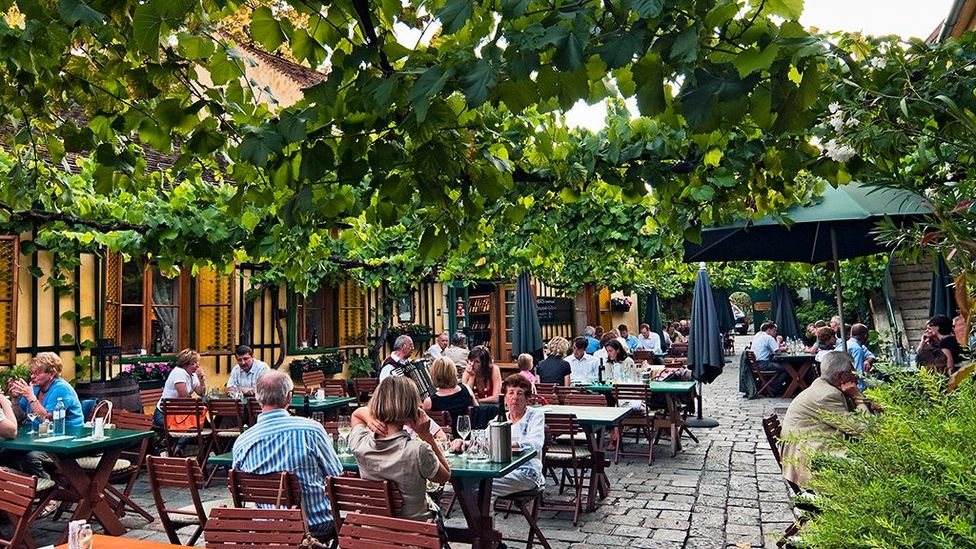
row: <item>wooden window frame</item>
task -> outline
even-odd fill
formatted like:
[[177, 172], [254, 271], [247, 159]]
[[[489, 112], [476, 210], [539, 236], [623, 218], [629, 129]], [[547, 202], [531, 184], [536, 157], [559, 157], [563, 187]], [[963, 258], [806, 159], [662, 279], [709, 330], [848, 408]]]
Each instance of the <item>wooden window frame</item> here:
[[[122, 311], [125, 306], [138, 306], [122, 302], [123, 271], [126, 263], [119, 254], [109, 251], [102, 263], [105, 269], [105, 316], [106, 324], [103, 328], [102, 337], [113, 338], [118, 346], [122, 346], [121, 336], [122, 328]], [[169, 356], [177, 354], [181, 349], [189, 347], [190, 334], [188, 318], [189, 302], [189, 278], [186, 273], [181, 272], [177, 279], [177, 303], [171, 307], [177, 309], [175, 341], [174, 349], [170, 352], [161, 353], [157, 356]], [[152, 352], [152, 276], [157, 266], [143, 258], [130, 261], [144, 261], [142, 276], [142, 304], [141, 321], [141, 349], [146, 350], [147, 355], [156, 356]], [[118, 288], [110, 289], [110, 277], [114, 275], [109, 270], [115, 270], [114, 276], [118, 276]], [[115, 318], [115, 329], [111, 332], [107, 323], [111, 315]], [[123, 349], [124, 356], [138, 356], [140, 352]]]
[[[11, 272], [11, 283], [10, 281], [11, 294], [10, 299], [4, 299], [0, 296], [0, 301], [6, 301], [10, 303], [10, 322], [8, 327], [9, 337], [9, 348], [0, 351], [0, 366], [7, 366], [12, 367], [16, 365], [17, 345], [18, 305], [19, 284], [20, 256], [19, 241], [20, 239], [18, 235], [0, 235], [0, 241], [10, 241], [13, 247], [10, 266]], [[5, 352], [5, 360], [2, 358]]]

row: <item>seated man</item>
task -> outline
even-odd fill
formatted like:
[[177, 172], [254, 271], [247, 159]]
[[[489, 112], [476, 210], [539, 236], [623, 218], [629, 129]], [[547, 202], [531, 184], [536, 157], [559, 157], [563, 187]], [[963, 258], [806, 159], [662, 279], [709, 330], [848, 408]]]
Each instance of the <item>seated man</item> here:
[[399, 335], [394, 342], [393, 350], [383, 363], [378, 377], [381, 383], [387, 377], [394, 374], [394, 371], [406, 365], [414, 349], [414, 345], [411, 337], [407, 335]]
[[[852, 326], [849, 339], [846, 344], [846, 350], [852, 357], [854, 364], [854, 368], [859, 377], [869, 374], [874, 361], [874, 355], [866, 347], [868, 341], [869, 329], [863, 324], [857, 323]], [[858, 386], [862, 391], [865, 387], [865, 383], [863, 379], [859, 379]]]
[[237, 363], [232, 370], [226, 387], [229, 391], [234, 390], [247, 395], [254, 395], [256, 384], [259, 379], [270, 370], [269, 366], [265, 363], [254, 358], [252, 349], [245, 345], [240, 345], [236, 347], [234, 352]]
[[781, 345], [776, 339], [778, 328], [774, 322], [766, 321], [760, 326], [760, 330], [753, 338], [751, 349], [755, 356], [756, 362], [760, 370], [778, 372], [769, 384], [774, 394], [782, 394], [789, 383], [791, 377], [781, 363], [772, 360], [774, 355], [780, 353], [782, 349]]
[[580, 336], [573, 339], [573, 353], [565, 360], [570, 364], [571, 370], [571, 383], [584, 384], [593, 383], [598, 379], [598, 375], [597, 371], [598, 365], [597, 361], [590, 355], [586, 353], [589, 343], [585, 337]]
[[466, 366], [469, 353], [467, 342], [467, 337], [462, 333], [456, 333], [453, 338], [452, 344], [443, 352], [443, 356], [452, 360], [458, 369], [458, 376], [461, 376]]
[[334, 527], [331, 508], [326, 491], [326, 477], [342, 475], [342, 467], [334, 451], [328, 435], [321, 424], [310, 419], [291, 416], [287, 409], [291, 401], [293, 386], [291, 379], [281, 371], [272, 370], [257, 380], [256, 397], [262, 406], [262, 411], [258, 417], [256, 424], [240, 435], [233, 447], [233, 468], [245, 472], [263, 474], [287, 471], [295, 473], [301, 486], [303, 505], [310, 532], [319, 540], [325, 542], [332, 537]]
[[661, 339], [658, 333], [651, 332], [649, 324], [644, 323], [640, 325], [639, 332], [639, 336], [637, 336], [637, 341], [636, 350], [642, 350], [654, 352], [656, 354], [662, 354]]
[[800, 486], [808, 485], [811, 475], [809, 464], [813, 453], [820, 451], [837, 452], [831, 449], [830, 438], [835, 435], [857, 435], [865, 429], [864, 424], [856, 421], [844, 421], [857, 409], [864, 411], [870, 410], [857, 387], [852, 358], [845, 351], [828, 351], [821, 362], [821, 376], [795, 398], [788, 407], [783, 423], [780, 445], [782, 460], [782, 473], [784, 478]]
[[817, 330], [817, 348], [815, 360], [818, 362], [822, 362], [827, 353], [838, 350], [837, 347], [838, 339], [834, 330], [829, 327], [822, 327]]

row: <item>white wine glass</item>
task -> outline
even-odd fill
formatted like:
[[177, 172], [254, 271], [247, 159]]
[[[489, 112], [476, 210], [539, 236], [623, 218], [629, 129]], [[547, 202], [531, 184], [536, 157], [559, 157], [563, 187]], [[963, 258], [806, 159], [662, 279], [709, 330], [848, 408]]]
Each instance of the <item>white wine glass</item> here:
[[37, 434], [37, 430], [35, 428], [35, 422], [39, 415], [31, 409], [27, 414], [28, 421], [30, 422], [30, 428], [27, 434], [32, 436]]
[[457, 423], [456, 434], [462, 441], [466, 441], [471, 431], [471, 423], [470, 416], [466, 415], [459, 415], [457, 418]]
[[351, 432], [351, 425], [350, 416], [346, 415], [341, 415], [338, 419], [338, 424], [337, 429], [341, 439], [346, 443], [340, 446], [341, 450], [340, 455], [346, 456], [349, 455], [348, 448], [348, 438]]

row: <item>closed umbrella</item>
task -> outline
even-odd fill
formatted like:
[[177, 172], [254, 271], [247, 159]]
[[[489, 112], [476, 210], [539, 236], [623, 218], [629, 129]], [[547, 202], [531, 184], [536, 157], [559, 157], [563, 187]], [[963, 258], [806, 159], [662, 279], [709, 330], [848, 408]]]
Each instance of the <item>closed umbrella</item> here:
[[514, 318], [512, 347], [513, 355], [517, 356], [523, 353], [533, 354], [537, 359], [541, 358], [541, 351], [544, 345], [543, 341], [535, 296], [530, 283], [528, 274], [524, 273], [518, 276], [516, 287], [514, 306]]
[[719, 425], [716, 420], [702, 417], [702, 398], [701, 383], [710, 383], [721, 373], [724, 366], [724, 346], [720, 332], [718, 315], [705, 263], [701, 263], [694, 288], [688, 351], [688, 367], [692, 370], [694, 378], [699, 382], [698, 399], [698, 420], [689, 420], [688, 425], [700, 427], [713, 427]]
[[785, 338], [800, 338], [803, 334], [799, 326], [796, 315], [791, 293], [789, 287], [784, 284], [778, 284], [773, 288], [771, 302], [771, 318], [776, 323], [779, 335], [781, 335]]
[[[685, 261], [733, 261], [758, 260], [818, 263], [833, 261], [835, 266], [839, 260], [888, 251], [875, 238], [873, 232], [878, 222], [886, 218], [899, 222], [922, 217], [932, 212], [931, 207], [924, 198], [911, 192], [873, 187], [856, 182], [834, 188], [829, 187], [814, 204], [792, 207], [782, 216], [769, 216], [756, 220], [746, 220], [728, 225], [703, 230], [700, 245], [685, 241], [684, 250]], [[835, 282], [838, 313], [843, 319], [842, 294], [839, 269], [835, 269]]]
[[729, 299], [729, 289], [713, 287], [712, 291], [721, 334], [726, 334], [734, 328], [735, 320]]
[[656, 289], [652, 289], [648, 294], [646, 300], [646, 320], [650, 328], [651, 332], [657, 333], [661, 339], [662, 345], [664, 345], [663, 328], [663, 324], [660, 313], [660, 306]]
[[947, 265], [941, 253], [937, 253], [933, 273], [932, 284], [929, 308], [929, 317], [939, 314], [952, 318], [956, 315], [958, 308], [955, 301], [954, 282], [951, 276]]

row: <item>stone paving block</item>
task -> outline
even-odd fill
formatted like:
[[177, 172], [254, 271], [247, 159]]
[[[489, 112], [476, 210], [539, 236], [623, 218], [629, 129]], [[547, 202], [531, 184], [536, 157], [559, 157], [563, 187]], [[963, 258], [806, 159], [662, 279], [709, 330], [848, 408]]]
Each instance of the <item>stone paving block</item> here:
[[[650, 528], [638, 526], [619, 526], [613, 531], [613, 535], [618, 536], [635, 537], [646, 538], [651, 532]], [[649, 519], [652, 520], [661, 520], [659, 519]]]
[[688, 535], [688, 531], [681, 529], [683, 530], [658, 529], [654, 533], [651, 539], [658, 541], [684, 542]]

